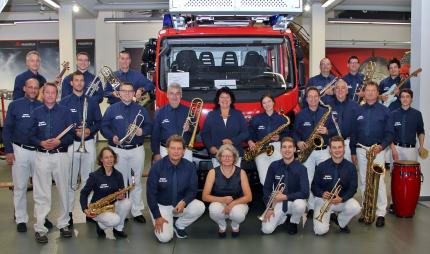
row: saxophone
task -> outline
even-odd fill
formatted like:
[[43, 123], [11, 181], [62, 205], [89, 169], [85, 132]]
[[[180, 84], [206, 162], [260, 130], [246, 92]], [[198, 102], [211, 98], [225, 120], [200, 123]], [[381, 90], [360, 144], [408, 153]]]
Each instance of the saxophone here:
[[374, 159], [376, 158], [375, 151], [377, 144], [375, 144], [368, 148], [360, 144], [356, 144], [366, 150], [367, 165], [366, 174], [366, 184], [364, 193], [364, 197], [362, 214], [360, 219], [364, 221], [365, 224], [371, 224], [375, 221], [376, 215], [376, 206], [378, 195], [380, 176], [384, 174], [385, 170], [384, 166], [380, 164], [374, 163]]
[[277, 129], [272, 132], [268, 134], [262, 139], [260, 141], [256, 142], [256, 146], [254, 149], [248, 148], [245, 150], [244, 154], [243, 159], [247, 161], [251, 161], [252, 160], [260, 154], [264, 153], [264, 152], [269, 156], [273, 155], [274, 150], [274, 146], [272, 145], [267, 145], [272, 141], [272, 137], [278, 135], [285, 129], [289, 126], [291, 121], [289, 117], [283, 114], [281, 114], [282, 116], [286, 118], [287, 123], [283, 124], [277, 128]]
[[121, 190], [117, 191], [102, 198], [93, 203], [88, 204], [88, 209], [92, 215], [98, 215], [105, 212], [114, 212], [115, 208], [115, 204], [112, 203], [117, 199], [118, 194], [119, 195], [124, 194], [135, 187], [134, 183]]
[[324, 140], [323, 138], [317, 131], [318, 128], [325, 125], [332, 111], [332, 107], [329, 105], [323, 105], [328, 108], [327, 112], [323, 115], [319, 122], [315, 126], [312, 132], [308, 138], [305, 143], [306, 144], [305, 149], [300, 150], [297, 152], [298, 156], [298, 160], [302, 163], [306, 161], [312, 152], [315, 148], [321, 148], [324, 144]]

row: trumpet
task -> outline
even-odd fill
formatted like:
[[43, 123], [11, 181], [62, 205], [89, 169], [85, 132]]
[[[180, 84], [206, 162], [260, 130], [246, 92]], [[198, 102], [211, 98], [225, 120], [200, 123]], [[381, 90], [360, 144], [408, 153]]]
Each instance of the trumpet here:
[[133, 121], [128, 127], [126, 135], [119, 141], [119, 145], [123, 145], [121, 144], [125, 142], [127, 143], [131, 143], [132, 140], [135, 136], [137, 131], [143, 123], [144, 121], [144, 117], [141, 113], [140, 114], [141, 110], [139, 110]]
[[340, 183], [340, 178], [339, 178], [332, 189], [327, 200], [326, 198], [325, 201], [323, 205], [320, 209], [320, 214], [315, 218], [320, 222], [322, 222], [323, 216], [328, 212], [332, 202], [335, 197], [338, 196], [342, 188], [339, 183]]
[[[188, 147], [191, 150], [194, 146], [195, 137], [198, 129], [199, 121], [200, 117], [203, 107], [203, 100], [200, 98], [194, 98], [191, 102], [186, 120], [189, 124], [189, 126], [193, 128], [192, 135], [189, 142]], [[184, 128], [181, 136], [183, 137], [185, 132]]]
[[114, 73], [111, 68], [105, 65], [100, 70], [101, 75], [104, 77], [105, 81], [110, 83], [111, 84], [114, 91], [117, 91], [121, 83], [121, 82], [117, 76]]
[[268, 211], [274, 209], [276, 195], [279, 193], [283, 193], [283, 192], [285, 188], [285, 183], [282, 182], [284, 177], [282, 174], [276, 186], [272, 192], [270, 196], [269, 200], [267, 203], [266, 208], [263, 213], [259, 216], [257, 217], [260, 221], [264, 221], [265, 218]]
[[79, 147], [76, 152], [83, 153], [87, 153], [87, 151], [85, 147], [85, 137], [86, 121], [87, 117], [88, 105], [87, 97], [84, 98], [83, 109], [83, 114], [81, 130], [81, 138]]

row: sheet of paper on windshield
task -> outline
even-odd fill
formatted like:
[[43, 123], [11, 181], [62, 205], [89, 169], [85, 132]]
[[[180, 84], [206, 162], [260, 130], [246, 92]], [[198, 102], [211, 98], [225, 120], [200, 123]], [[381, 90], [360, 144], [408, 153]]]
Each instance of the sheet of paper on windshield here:
[[189, 72], [169, 72], [168, 75], [168, 84], [177, 83], [182, 87], [189, 87]]
[[229, 87], [231, 89], [237, 89], [236, 82], [237, 81], [233, 79], [231, 80], [214, 80], [214, 84], [216, 89], [219, 89], [223, 87]]

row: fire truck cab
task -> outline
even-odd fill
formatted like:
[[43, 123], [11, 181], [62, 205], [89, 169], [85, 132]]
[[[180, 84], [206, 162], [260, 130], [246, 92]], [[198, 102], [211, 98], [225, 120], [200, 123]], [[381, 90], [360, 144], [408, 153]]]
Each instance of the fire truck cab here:
[[[201, 98], [204, 102], [199, 124], [199, 129], [203, 126], [207, 113], [215, 107], [213, 102], [217, 89], [226, 86], [233, 90], [236, 98], [235, 108], [241, 111], [247, 120], [259, 113], [264, 111], [260, 104], [260, 98], [266, 94], [270, 94], [275, 98], [277, 111], [282, 111], [293, 119], [295, 113], [299, 110], [298, 103], [299, 94], [298, 87], [298, 73], [295, 41], [291, 31], [287, 28], [288, 20], [292, 17], [284, 16], [273, 17], [274, 12], [279, 13], [279, 7], [269, 12], [267, 8], [263, 10], [263, 15], [255, 15], [258, 11], [258, 6], [256, 12], [250, 12], [250, 7], [241, 13], [237, 4], [234, 10], [235, 15], [248, 13], [248, 16], [226, 16], [227, 11], [223, 9], [211, 12], [208, 8], [198, 11], [198, 6], [193, 8], [189, 6], [175, 5], [174, 0], [170, 0], [170, 17], [165, 18], [166, 25], [158, 34], [156, 50], [156, 59], [154, 81], [156, 85], [156, 109], [168, 104], [166, 93], [168, 85], [174, 82], [181, 84], [183, 92], [182, 103], [188, 106], [193, 98]], [[207, 171], [212, 167], [209, 156], [198, 134], [196, 138], [194, 158], [198, 169], [200, 183], [204, 182]], [[243, 161], [241, 166], [248, 172], [251, 183], [259, 183], [254, 163]], [[296, 14], [301, 12], [301, 1], [285, 1], [289, 6], [284, 13]], [[193, 16], [187, 18], [181, 14], [193, 12]]]

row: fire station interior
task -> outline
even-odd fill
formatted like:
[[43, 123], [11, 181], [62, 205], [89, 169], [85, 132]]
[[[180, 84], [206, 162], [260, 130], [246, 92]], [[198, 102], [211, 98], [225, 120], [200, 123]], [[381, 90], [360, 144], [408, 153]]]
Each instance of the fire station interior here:
[[[350, 56], [358, 56], [361, 64], [360, 72], [364, 73], [366, 64], [370, 62], [377, 63], [373, 79], [378, 83], [388, 76], [387, 62], [394, 57], [409, 68], [400, 70], [407, 73], [422, 67], [422, 73], [410, 79], [411, 89], [414, 93], [412, 107], [422, 112], [426, 132], [430, 123], [430, 101], [427, 97], [430, 93], [430, 49], [430, 32], [426, 27], [430, 22], [430, 0], [258, 0], [253, 1], [189, 0], [0, 0], [0, 63], [1, 127], [3, 127], [8, 107], [11, 102], [15, 76], [25, 70], [25, 51], [38, 50], [42, 55], [40, 72], [53, 81], [62, 68], [61, 63], [69, 62], [71, 67], [65, 74], [75, 71], [77, 52], [86, 51], [90, 56], [90, 72], [97, 73], [103, 65], [118, 70], [118, 53], [124, 49], [132, 53], [131, 69], [139, 71], [154, 82], [156, 89], [146, 107], [152, 118], [158, 106], [157, 95], [164, 94], [170, 81], [187, 79], [187, 85], [183, 87], [183, 100], [190, 100], [196, 96], [212, 104], [218, 88], [226, 85], [233, 89], [238, 104], [258, 101], [263, 94], [269, 92], [275, 96], [290, 92], [296, 96], [292, 101], [298, 104], [310, 77], [320, 74], [320, 60], [326, 57], [332, 62], [331, 74], [340, 78], [348, 73], [347, 61]], [[14, 216], [12, 169], [5, 159], [3, 139], [0, 143], [0, 247], [2, 253], [167, 253], [175, 254], [196, 253], [364, 253], [425, 253], [430, 235], [430, 160], [418, 158], [421, 174], [418, 184], [420, 188], [417, 205], [412, 217], [405, 218], [386, 213], [384, 227], [359, 223], [357, 214], [349, 224], [350, 234], [343, 234], [335, 224], [331, 223], [329, 232], [321, 237], [314, 234], [312, 219], [301, 218], [297, 235], [288, 235], [286, 225], [280, 225], [270, 236], [261, 233], [261, 222], [258, 218], [266, 208], [262, 197], [263, 193], [257, 172], [247, 172], [250, 179], [253, 196], [245, 221], [241, 225], [239, 238], [218, 239], [216, 222], [210, 219], [206, 204], [205, 214], [187, 228], [188, 239], [173, 238], [169, 243], [163, 244], [156, 239], [146, 198], [146, 180], [151, 167], [150, 136], [144, 140], [145, 157], [142, 178], [145, 224], [136, 223], [131, 217], [125, 224], [126, 239], [115, 239], [112, 229], [106, 231], [106, 239], [98, 238], [94, 223], [87, 223], [79, 202], [79, 191], [76, 191], [73, 215], [74, 225], [71, 239], [63, 239], [55, 226], [60, 204], [58, 193], [53, 182], [51, 207], [48, 217], [55, 225], [49, 232], [47, 245], [35, 242], [33, 225], [36, 221], [31, 181], [26, 194], [28, 219], [26, 234], [17, 232]], [[181, 36], [200, 27], [214, 27], [226, 25], [243, 27], [227, 40], [219, 35], [206, 36]], [[267, 26], [291, 34], [291, 38], [252, 35], [252, 30]], [[275, 6], [285, 2], [292, 12], [277, 14], [286, 17], [280, 23], [272, 22], [273, 13], [261, 6]], [[195, 159], [204, 170], [199, 171], [199, 199], [207, 170], [212, 167], [202, 154], [196, 154]], [[170, 13], [177, 34], [160, 42], [156, 40], [167, 26], [165, 16]], [[238, 4], [248, 2], [256, 8], [244, 13], [221, 10], [230, 4]], [[391, 183], [393, 177], [389, 170], [381, 180], [386, 182], [388, 203], [392, 202]], [[97, 151], [108, 145], [106, 140], [99, 132], [96, 145]], [[198, 6], [200, 13], [189, 15], [195, 9], [184, 10], [193, 4]], [[102, 114], [109, 105], [106, 98], [100, 104]], [[354, 197], [361, 203], [361, 193], [359, 188]], [[430, 149], [430, 140], [426, 138], [423, 146]], [[247, 121], [252, 117], [241, 106]], [[169, 11], [173, 6], [180, 9], [183, 13]], [[243, 167], [249, 167], [248, 162], [243, 162]], [[295, 112], [285, 112], [294, 117]]]

